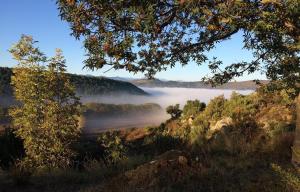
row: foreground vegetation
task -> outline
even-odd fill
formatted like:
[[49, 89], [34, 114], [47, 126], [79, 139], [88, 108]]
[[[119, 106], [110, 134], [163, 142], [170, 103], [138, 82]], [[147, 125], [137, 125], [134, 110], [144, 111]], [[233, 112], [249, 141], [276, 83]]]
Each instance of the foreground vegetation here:
[[[300, 177], [291, 164], [291, 147], [293, 143], [295, 124], [295, 103], [291, 96], [294, 90], [283, 90], [279, 91], [269, 90], [266, 86], [247, 96], [233, 93], [230, 99], [226, 99], [222, 96], [216, 97], [206, 105], [197, 100], [188, 102], [182, 109], [174, 107], [180, 114], [172, 118], [159, 126], [140, 129], [130, 129], [100, 133], [94, 138], [82, 136], [80, 140], [73, 146], [76, 156], [71, 167], [64, 169], [53, 170], [49, 172], [34, 173], [29, 177], [20, 171], [11, 163], [4, 164], [5, 156], [1, 157], [1, 165], [3, 170], [1, 174], [1, 187], [9, 191], [130, 191], [273, 191], [300, 191]], [[8, 131], [1, 138], [2, 146], [10, 147], [6, 155], [17, 159], [22, 157], [22, 143], [17, 140], [12, 133]], [[2, 153], [6, 148], [1, 148]]]

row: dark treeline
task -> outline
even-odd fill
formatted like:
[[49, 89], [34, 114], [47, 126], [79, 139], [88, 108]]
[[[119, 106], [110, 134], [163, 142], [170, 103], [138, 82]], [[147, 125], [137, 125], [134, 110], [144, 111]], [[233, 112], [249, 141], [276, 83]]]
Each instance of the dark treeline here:
[[110, 116], [116, 117], [131, 115], [137, 115], [155, 113], [163, 111], [163, 110], [158, 104], [152, 103], [148, 103], [139, 105], [127, 104], [123, 104], [117, 105], [113, 104], [93, 103], [86, 103], [83, 108], [84, 112], [84, 114], [89, 115], [96, 115], [101, 117]]

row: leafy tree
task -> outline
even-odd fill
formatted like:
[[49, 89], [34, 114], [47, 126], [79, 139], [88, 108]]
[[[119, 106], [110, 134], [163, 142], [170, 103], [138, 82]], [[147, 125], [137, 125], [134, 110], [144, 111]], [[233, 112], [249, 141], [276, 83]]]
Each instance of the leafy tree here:
[[182, 110], [183, 116], [188, 117], [192, 116], [190, 115], [195, 115], [204, 110], [206, 106], [206, 104], [202, 102], [201, 102], [198, 100], [188, 100], [183, 108], [183, 112]]
[[236, 76], [261, 70], [271, 79], [285, 79], [291, 86], [300, 81], [298, 73], [300, 69], [298, 56], [299, 50], [299, 11], [300, 5], [299, 1], [289, 0], [258, 0], [248, 1], [244, 0], [224, 1], [197, 0], [139, 1], [130, 1], [122, 0], [118, 1], [104, 0], [97, 1], [85, 0], [57, 0], [61, 18], [69, 22], [72, 30], [72, 35], [78, 39], [84, 36], [84, 45], [89, 55], [85, 62], [86, 66], [92, 69], [97, 69], [109, 64], [115, 69], [125, 69], [132, 72], [144, 72], [151, 77], [157, 72], [174, 66], [177, 62], [185, 66], [191, 59], [200, 65], [209, 59], [206, 53], [214, 48], [216, 44], [225, 40], [239, 32], [243, 33], [245, 48], [253, 52], [254, 59], [250, 62], [243, 61], [229, 65], [224, 70], [220, 69], [222, 62], [217, 60], [212, 60], [209, 65], [210, 69], [215, 73], [212, 83], [224, 83]]
[[44, 153], [45, 164], [50, 167], [63, 167], [67, 166], [71, 164], [70, 159], [75, 155], [71, 148], [71, 144], [78, 139], [80, 131], [78, 124], [78, 118], [79, 114], [80, 106], [79, 98], [75, 96], [75, 89], [71, 82], [66, 73], [66, 69], [65, 60], [60, 49], [56, 49], [56, 56], [51, 59], [48, 65], [48, 69], [46, 72], [46, 79], [48, 83], [47, 101], [46, 105], [48, 110], [45, 112], [45, 116], [43, 128], [47, 134], [49, 136], [44, 144], [48, 146]]
[[177, 105], [172, 106], [174, 105], [171, 105], [166, 108], [166, 112], [171, 115], [172, 120], [173, 119], [175, 119], [179, 118], [182, 112], [183, 111], [178, 108], [180, 107], [179, 104], [175, 104]]
[[70, 145], [74, 139], [78, 134], [77, 121], [75, 117], [78, 115], [78, 100], [74, 95], [74, 89], [69, 82], [64, 73], [65, 71], [64, 61], [59, 51], [49, 63], [48, 69], [44, 66], [48, 60], [40, 50], [34, 46], [35, 42], [32, 37], [23, 35], [18, 43], [13, 46], [10, 51], [15, 59], [18, 61], [18, 66], [13, 71], [12, 82], [15, 98], [21, 103], [10, 110], [10, 114], [13, 119], [13, 124], [16, 129], [15, 134], [24, 141], [24, 145], [26, 157], [22, 161], [21, 166], [25, 166], [28, 168], [51, 168], [64, 167], [70, 164], [70, 158], [73, 154], [70, 149]]
[[13, 119], [13, 124], [17, 129], [15, 134], [23, 140], [24, 140], [24, 145], [26, 156], [23, 162], [26, 164], [34, 166], [39, 166], [42, 160], [41, 157], [45, 149], [43, 144], [44, 138], [48, 136], [43, 134], [42, 130], [46, 106], [44, 101], [45, 101], [47, 90], [47, 85], [45, 75], [45, 67], [40, 64], [46, 63], [46, 58], [40, 50], [34, 47], [33, 48], [34, 40], [30, 37], [26, 36], [22, 36], [19, 42], [13, 46], [10, 51], [15, 59], [18, 61], [18, 66], [13, 70], [14, 76], [12, 76], [12, 84], [15, 90], [15, 98], [22, 103], [22, 106], [16, 106], [9, 112]]

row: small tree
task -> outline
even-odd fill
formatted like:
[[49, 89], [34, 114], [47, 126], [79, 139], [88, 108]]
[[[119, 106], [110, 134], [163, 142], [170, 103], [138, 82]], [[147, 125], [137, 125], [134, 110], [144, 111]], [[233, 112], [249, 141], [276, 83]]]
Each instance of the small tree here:
[[175, 119], [179, 118], [182, 112], [183, 111], [179, 109], [179, 104], [175, 104], [177, 105], [172, 106], [174, 105], [171, 105], [166, 108], [166, 112], [171, 115], [172, 120], [173, 119]]
[[41, 53], [39, 49], [33, 47], [34, 42], [32, 38], [27, 36], [22, 36], [20, 41], [15, 45], [14, 45], [10, 51], [15, 59], [18, 61], [18, 66], [12, 70], [14, 74], [12, 77], [11, 82], [14, 89], [14, 96], [22, 105], [11, 108], [10, 114], [13, 119], [13, 124], [16, 128], [16, 135], [24, 141], [24, 145], [26, 156], [22, 162], [29, 166], [40, 166], [43, 158], [42, 155], [45, 149], [43, 143], [47, 135], [44, 135], [42, 131], [42, 127], [44, 119], [44, 114], [46, 107], [45, 103], [46, 93], [45, 69], [42, 65], [46, 61], [46, 57]]
[[79, 134], [76, 117], [78, 114], [78, 107], [79, 103], [74, 94], [74, 90], [65, 74], [65, 63], [59, 51], [51, 61], [48, 66], [48, 71], [45, 66], [48, 60], [40, 50], [34, 46], [35, 42], [31, 37], [23, 35], [18, 43], [12, 47], [10, 51], [15, 59], [18, 61], [18, 66], [13, 70], [14, 74], [12, 78], [12, 84], [14, 91], [15, 98], [21, 103], [10, 110], [10, 114], [13, 119], [13, 124], [16, 129], [15, 134], [24, 141], [24, 146], [26, 155], [21, 164], [29, 168], [50, 168], [63, 167], [69, 164], [72, 153], [70, 149], [70, 144]]
[[70, 160], [74, 153], [71, 149], [71, 144], [78, 138], [80, 131], [78, 124], [79, 108], [80, 104], [79, 102], [79, 98], [75, 96], [75, 88], [71, 83], [66, 73], [65, 64], [65, 60], [60, 49], [56, 49], [56, 56], [51, 59], [46, 74], [46, 79], [48, 83], [48, 94], [49, 98], [47, 98], [47, 110], [45, 114], [44, 128], [51, 137], [47, 137], [47, 141], [45, 144], [49, 146], [44, 152], [47, 165], [51, 167], [64, 167], [71, 164]]

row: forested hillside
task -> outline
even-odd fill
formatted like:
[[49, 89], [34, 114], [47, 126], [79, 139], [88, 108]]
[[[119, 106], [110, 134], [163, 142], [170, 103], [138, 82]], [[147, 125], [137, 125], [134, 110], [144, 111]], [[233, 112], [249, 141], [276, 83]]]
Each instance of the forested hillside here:
[[113, 104], [95, 103], [86, 103], [87, 104], [84, 104], [83, 110], [84, 115], [94, 115], [103, 117], [108, 116], [118, 117], [122, 116], [148, 114], [153, 113], [157, 113], [163, 111], [163, 110], [160, 105], [153, 103], [147, 103], [139, 105], [127, 104], [123, 104], [117, 105]]
[[[184, 81], [164, 81], [157, 79], [139, 79], [137, 80], [129, 80], [129, 82], [130, 82], [137, 86], [148, 87], [172, 87], [191, 88], [202, 88], [209, 89], [213, 88], [212, 86], [204, 83], [205, 82], [199, 81], [188, 82]], [[251, 89], [249, 90], [254, 90], [259, 87], [258, 86], [255, 81], [242, 81], [238, 82], [229, 82], [225, 84], [216, 87], [214, 88], [221, 89], [227, 89], [242, 90], [246, 90]], [[261, 80], [259, 83], [265, 84], [269, 82], [265, 80]]]
[[[75, 85], [76, 89], [78, 95], [102, 95], [121, 94], [144, 95], [149, 95], [145, 91], [128, 82], [119, 81], [101, 77], [86, 76], [82, 75], [69, 74], [70, 76], [71, 83]], [[7, 99], [11, 98], [12, 94], [12, 88], [10, 85], [12, 70], [11, 68], [4, 67], [0, 67], [0, 84], [1, 94]]]
[[149, 94], [132, 84], [128, 82], [113, 80], [103, 77], [99, 77], [89, 76], [70, 74], [71, 80], [71, 81], [75, 86], [78, 94], [81, 95], [108, 95], [120, 93], [121, 94], [143, 95], [147, 95]]

